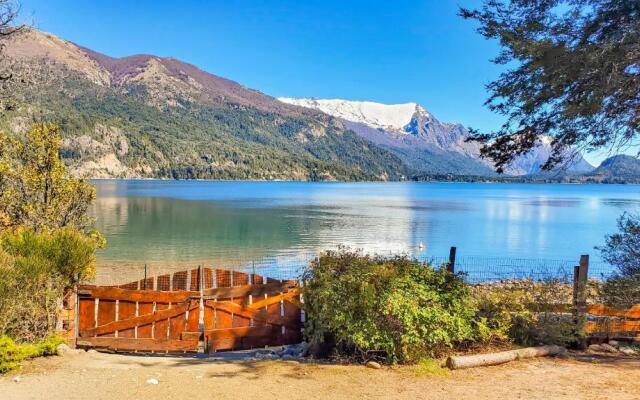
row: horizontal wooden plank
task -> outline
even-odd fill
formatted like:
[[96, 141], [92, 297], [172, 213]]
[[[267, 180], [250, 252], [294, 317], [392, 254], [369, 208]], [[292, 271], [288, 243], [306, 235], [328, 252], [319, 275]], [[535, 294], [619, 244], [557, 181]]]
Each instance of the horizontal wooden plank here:
[[293, 289], [286, 293], [281, 294], [277, 296], [270, 297], [262, 300], [257, 301], [247, 306], [253, 309], [257, 309], [265, 307], [269, 305], [279, 303], [281, 300], [288, 301], [299, 296], [300, 292], [299, 289]]
[[286, 300], [295, 306], [301, 309], [302, 309], [303, 306], [298, 297], [293, 297]]
[[272, 331], [275, 327], [268, 325], [262, 325], [264, 326], [250, 327], [222, 328], [220, 329], [205, 330], [203, 334], [207, 337], [216, 336], [240, 337], [244, 337], [261, 336]]
[[196, 301], [190, 301], [192, 302], [175, 305], [170, 308], [156, 311], [151, 313], [118, 321], [115, 321], [92, 328], [80, 331], [80, 337], [89, 337], [107, 334], [119, 331], [149, 324], [155, 321], [167, 319], [185, 313], [189, 309], [190, 311], [199, 308], [199, 303]]
[[91, 337], [76, 340], [76, 346], [84, 348], [101, 348], [116, 351], [157, 351], [161, 352], [168, 351], [197, 351], [198, 347], [198, 338], [189, 337], [183, 340], [140, 338], [136, 339], [132, 338], [99, 337]]
[[207, 345], [207, 351], [233, 350], [250, 348], [255, 346], [257, 342], [261, 346], [269, 344], [278, 344], [279, 340], [279, 333], [280, 327], [276, 327], [271, 325], [266, 325], [255, 327], [244, 327], [224, 329], [217, 329], [205, 331], [204, 335]]
[[597, 316], [605, 316], [625, 318], [640, 318], [640, 304], [625, 310], [618, 309], [606, 306], [602, 304], [587, 305], [587, 310], [589, 314]]
[[200, 293], [197, 291], [165, 291], [143, 290], [131, 290], [112, 287], [84, 286], [80, 286], [78, 292], [80, 296], [87, 296], [107, 300], [120, 300], [138, 302], [153, 302], [164, 303], [177, 302], [175, 303], [183, 302], [192, 297], [199, 297]]
[[640, 332], [640, 321], [631, 321], [613, 320], [611, 321], [602, 322], [596, 321], [587, 321], [584, 328], [586, 333], [591, 333], [608, 332], [612, 333], [631, 332]]
[[205, 305], [214, 309], [225, 311], [242, 317], [254, 319], [254, 322], [270, 324], [281, 326], [286, 326], [292, 329], [301, 328], [299, 326], [292, 324], [291, 320], [278, 315], [266, 314], [264, 315], [258, 310], [248, 308], [236, 303], [206, 300]]
[[204, 296], [211, 298], [228, 298], [245, 297], [250, 295], [255, 296], [261, 296], [289, 291], [289, 290], [297, 287], [297, 282], [291, 280], [287, 281], [281, 282], [276, 282], [260, 285], [247, 285], [232, 287], [222, 287], [207, 289], [203, 291]]

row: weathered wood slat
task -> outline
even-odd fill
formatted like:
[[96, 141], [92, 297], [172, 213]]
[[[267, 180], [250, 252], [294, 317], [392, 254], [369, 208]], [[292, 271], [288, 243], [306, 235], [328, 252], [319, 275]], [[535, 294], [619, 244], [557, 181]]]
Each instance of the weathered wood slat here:
[[283, 292], [286, 292], [297, 287], [297, 283], [294, 281], [287, 281], [283, 282], [274, 282], [266, 284], [247, 285], [232, 287], [221, 287], [209, 289], [205, 289], [203, 293], [205, 297], [215, 297], [219, 299], [228, 298], [243, 297], [251, 295], [254, 296], [261, 296]]
[[592, 315], [599, 316], [604, 316], [626, 318], [640, 318], [640, 304], [632, 307], [628, 309], [624, 310], [617, 309], [600, 304], [596, 304], [592, 305], [588, 305], [587, 312]]
[[231, 280], [232, 272], [228, 270], [216, 269], [216, 287], [220, 288], [225, 287], [231, 287]]
[[289, 301], [293, 298], [295, 298], [300, 295], [299, 290], [294, 289], [290, 291], [276, 296], [275, 296], [253, 302], [251, 305], [247, 306], [252, 309], [257, 309], [265, 307], [273, 304], [278, 303], [283, 300], [285, 301]]
[[82, 338], [77, 340], [76, 345], [80, 347], [102, 348], [117, 351], [197, 351], [198, 345], [198, 338], [191, 336], [182, 340], [152, 339], [148, 338], [140, 339], [128, 338], [96, 337]]
[[149, 324], [155, 321], [165, 320], [172, 317], [185, 313], [189, 309], [192, 313], [199, 308], [199, 304], [196, 302], [192, 302], [189, 304], [185, 303], [176, 305], [171, 308], [163, 310], [159, 310], [148, 314], [123, 320], [115, 321], [100, 325], [98, 327], [86, 329], [80, 332], [80, 337], [92, 337], [92, 336], [108, 334], [117, 331], [134, 328], [136, 326], [141, 326]]
[[299, 309], [302, 309], [302, 304], [299, 299], [300, 298], [294, 297], [286, 300]]
[[[131, 318], [135, 318], [136, 306], [136, 302], [119, 301], [118, 314], [118, 320], [121, 321], [127, 320]], [[117, 337], [135, 337], [135, 327], [126, 327], [128, 328], [117, 329], [118, 333]]]
[[[168, 322], [166, 318], [162, 319], [153, 322], [153, 339], [168, 339], [168, 333], [167, 326]], [[160, 312], [167, 309], [171, 308], [169, 303], [156, 303], [156, 312]]]
[[[98, 305], [97, 324], [98, 326], [106, 324], [112, 322], [116, 320], [116, 301], [100, 299]], [[113, 336], [113, 332], [109, 334]]]
[[[152, 338], [152, 324], [138, 326], [137, 333], [137, 338]], [[138, 315], [142, 316], [143, 315], [149, 314], [153, 312], [153, 303], [139, 303], [138, 311]]]
[[254, 320], [254, 322], [258, 322], [266, 324], [270, 324], [282, 326], [283, 325], [288, 325], [292, 328], [296, 329], [296, 324], [290, 322], [290, 320], [279, 315], [268, 315], [261, 312], [261, 310], [256, 310], [244, 307], [238, 304], [229, 302], [218, 302], [207, 300], [205, 306], [220, 310]]
[[79, 323], [78, 327], [80, 331], [81, 330], [95, 327], [95, 299], [89, 298], [80, 298], [79, 301], [79, 311], [78, 319]]
[[199, 291], [166, 291], [144, 290], [130, 290], [112, 287], [86, 286], [80, 286], [78, 292], [80, 296], [89, 296], [106, 300], [122, 300], [129, 301], [166, 303], [173, 302], [179, 303], [185, 301], [191, 297], [199, 297]]
[[[214, 351], [242, 349], [250, 348], [258, 340], [269, 343], [273, 343], [274, 332], [281, 328], [268, 325], [254, 327], [243, 327], [224, 329], [216, 329], [203, 332], [207, 343], [208, 352]], [[270, 339], [265, 341], [264, 338]]]
[[587, 321], [584, 328], [586, 333], [611, 333], [634, 332], [640, 332], [640, 321], [633, 321], [613, 320], [601, 322], [597, 321]]

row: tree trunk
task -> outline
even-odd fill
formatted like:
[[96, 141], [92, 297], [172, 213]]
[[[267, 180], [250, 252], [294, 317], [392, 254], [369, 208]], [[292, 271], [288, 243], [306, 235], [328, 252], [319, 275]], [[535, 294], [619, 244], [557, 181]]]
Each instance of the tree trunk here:
[[464, 356], [452, 356], [447, 359], [447, 367], [451, 369], [461, 369], [482, 366], [498, 365], [518, 359], [530, 358], [563, 354], [567, 350], [563, 347], [551, 345], [547, 346], [533, 347], [503, 352]]

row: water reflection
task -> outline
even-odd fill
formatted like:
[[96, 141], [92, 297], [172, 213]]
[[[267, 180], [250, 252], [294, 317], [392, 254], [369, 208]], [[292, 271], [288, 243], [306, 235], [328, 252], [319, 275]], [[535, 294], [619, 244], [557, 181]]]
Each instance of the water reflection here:
[[[555, 185], [374, 183], [208, 182], [98, 181], [98, 202], [94, 208], [98, 228], [108, 237], [108, 247], [98, 255], [100, 264], [125, 263], [192, 264], [197, 262], [216, 264], [235, 263], [267, 257], [296, 257], [342, 244], [373, 253], [401, 252], [426, 258], [446, 255], [450, 245], [457, 245], [461, 254], [470, 255], [533, 258], [574, 258], [583, 253], [594, 253], [593, 246], [601, 244], [605, 234], [615, 230], [615, 220], [622, 211], [637, 211], [640, 201], [638, 187], [630, 185]], [[423, 249], [418, 248], [421, 241], [427, 246]]]

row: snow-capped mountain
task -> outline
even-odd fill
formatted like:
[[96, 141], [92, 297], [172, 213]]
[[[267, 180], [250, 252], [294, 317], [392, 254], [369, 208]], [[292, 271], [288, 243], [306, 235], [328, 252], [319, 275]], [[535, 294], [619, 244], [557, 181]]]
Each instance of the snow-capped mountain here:
[[319, 110], [325, 113], [348, 121], [360, 123], [368, 125], [372, 127], [388, 130], [401, 131], [410, 123], [415, 114], [419, 114], [430, 117], [430, 114], [421, 106], [416, 103], [393, 104], [391, 105], [366, 101], [351, 101], [339, 99], [316, 99], [294, 98], [279, 98], [280, 101], [291, 104]]
[[[468, 130], [461, 124], [441, 122], [423, 107], [416, 103], [395, 104], [391, 105], [366, 101], [354, 101], [334, 99], [278, 98], [281, 102], [318, 110], [342, 120], [346, 127], [377, 144], [394, 152], [411, 168], [419, 172], [432, 174], [493, 175], [493, 167], [489, 160], [480, 158], [480, 144], [476, 142], [467, 142]], [[540, 167], [545, 163], [551, 152], [550, 140], [542, 140], [531, 152], [515, 159], [505, 172], [510, 175], [533, 175], [541, 172]], [[589, 172], [594, 168], [577, 153], [566, 168], [566, 172], [573, 173]]]

